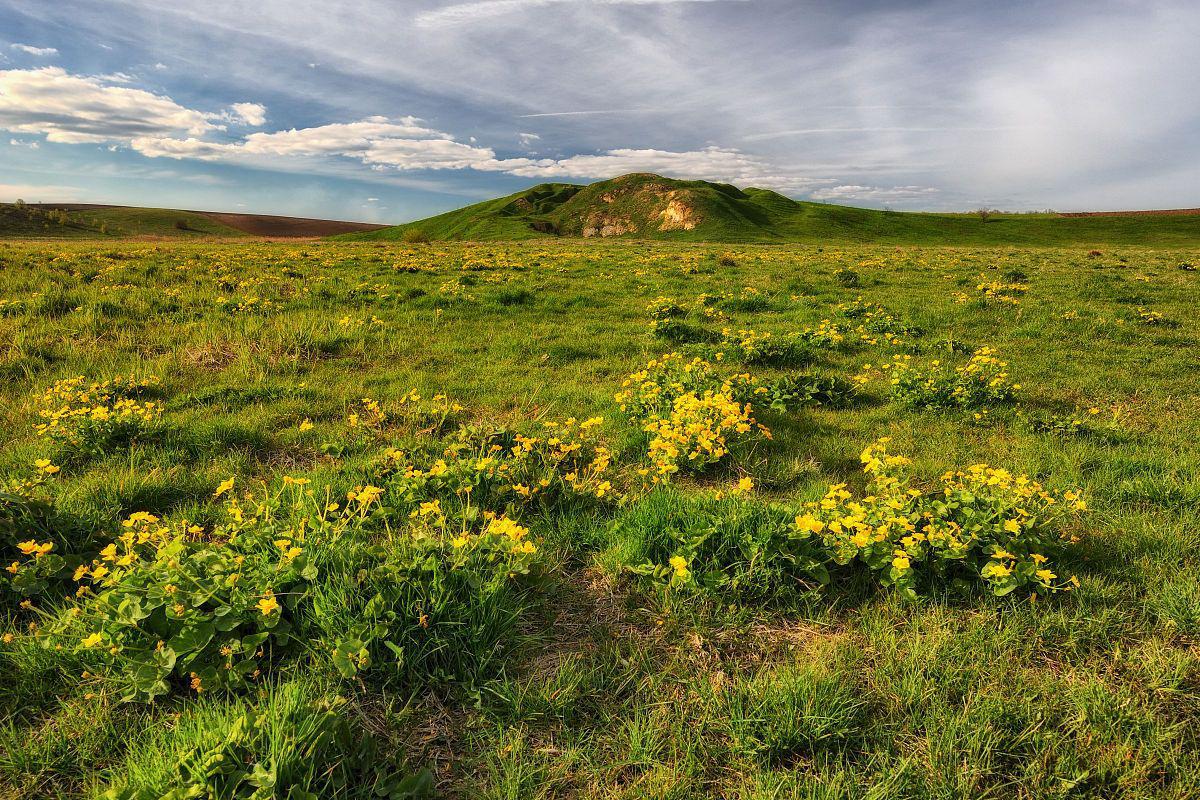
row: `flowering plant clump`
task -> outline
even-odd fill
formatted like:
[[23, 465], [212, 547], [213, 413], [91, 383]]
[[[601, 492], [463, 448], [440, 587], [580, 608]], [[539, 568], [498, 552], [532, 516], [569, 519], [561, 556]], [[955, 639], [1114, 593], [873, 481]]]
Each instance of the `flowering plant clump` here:
[[6, 486], [0, 486], [0, 556], [3, 560], [3, 568], [0, 572], [0, 595], [11, 594], [26, 598], [44, 593], [51, 583], [69, 574], [71, 560], [64, 557], [63, 546], [70, 538], [65, 526], [56, 514], [52, 503], [40, 498], [36, 490], [61, 469], [45, 458], [35, 461], [35, 473], [31, 478], [9, 480]]
[[903, 337], [910, 336], [919, 336], [923, 333], [919, 328], [909, 325], [901, 320], [880, 304], [865, 301], [860, 297], [850, 302], [839, 304], [837, 310], [844, 318], [859, 321], [856, 331], [864, 343], [873, 345], [879, 343], [881, 339], [889, 345], [898, 346], [904, 344]]
[[744, 402], [767, 393], [756, 378], [747, 373], [725, 375], [711, 362], [699, 357], [688, 359], [679, 353], [672, 352], [648, 362], [645, 368], [631, 374], [623, 381], [621, 389], [614, 397], [622, 412], [639, 421], [669, 414], [677, 398], [685, 394], [701, 394], [706, 391], [724, 391]]
[[381, 401], [368, 397], [362, 398], [347, 415], [346, 422], [350, 428], [374, 439], [386, 439], [391, 431], [401, 426], [420, 429], [429, 433], [439, 433], [451, 427], [464, 408], [443, 394], [437, 394], [427, 400], [414, 389], [407, 392], [396, 400], [385, 405]]
[[87, 383], [86, 377], [80, 377], [59, 380], [38, 398], [38, 416], [43, 421], [36, 426], [36, 434], [86, 452], [102, 452], [112, 442], [132, 439], [161, 416], [162, 406], [152, 401], [141, 401], [138, 397], [159, 382], [154, 378], [117, 377], [103, 382]]
[[[709, 343], [719, 341], [721, 337], [709, 329], [701, 326], [690, 324], [683, 319], [688, 313], [688, 309], [669, 298], [657, 298], [648, 307], [650, 319], [649, 328], [653, 337], [679, 343]], [[701, 307], [702, 312], [708, 317], [714, 309]]]
[[870, 480], [867, 495], [858, 499], [842, 484], [831, 486], [822, 500], [807, 504], [791, 525], [794, 535], [819, 541], [837, 565], [859, 562], [880, 574], [882, 581], [912, 596], [921, 581], [981, 583], [999, 596], [1023, 587], [1056, 591], [1078, 587], [1075, 577], [1059, 577], [1050, 561], [1073, 537], [1061, 530], [1060, 521], [1086, 509], [1086, 503], [1077, 492], [1052, 493], [1034, 480], [983, 464], [944, 474], [937, 485], [927, 491], [913, 487], [906, 471], [909, 459], [888, 453], [886, 438], [865, 449], [861, 459]]
[[666, 297], [658, 297], [651, 301], [647, 306], [647, 310], [652, 320], [663, 320], [684, 315], [688, 312], [686, 308], [678, 303], [672, 298]]
[[755, 421], [751, 404], [737, 402], [729, 391], [706, 391], [699, 395], [690, 391], [674, 399], [670, 413], [664, 417], [653, 416], [645, 423], [644, 430], [651, 435], [647, 453], [655, 469], [655, 480], [665, 478], [681, 469], [698, 472], [722, 460], [736, 443], [770, 436], [770, 430]]
[[[98, 677], [121, 688], [125, 700], [147, 701], [184, 685], [196, 692], [240, 688], [261, 676], [273, 657], [293, 644], [294, 617], [318, 574], [304, 548], [313, 526], [303, 519], [297, 526], [284, 513], [284, 495], [275, 495], [244, 509], [232, 495], [226, 507], [226, 521], [209, 532], [186, 521], [170, 524], [142, 511], [124, 520], [122, 534], [103, 549], [91, 563], [78, 566], [73, 577], [80, 582], [79, 603], [47, 628], [47, 643], [95, 654]], [[304, 503], [303, 493], [292, 493], [292, 506]]]
[[981, 275], [981, 280], [976, 287], [976, 291], [980, 292], [984, 301], [992, 300], [1013, 305], [1019, 305], [1021, 298], [1028, 292], [1028, 284], [1024, 282], [1015, 282], [991, 281], [984, 279]]
[[748, 374], [722, 376], [711, 362], [698, 358], [688, 361], [675, 352], [649, 362], [646, 368], [629, 376], [615, 397], [622, 410], [641, 425], [650, 437], [647, 450], [653, 469], [653, 480], [658, 482], [681, 470], [697, 472], [722, 460], [736, 444], [770, 437], [770, 431], [755, 420], [750, 399], [765, 396], [769, 390]]
[[386, 490], [368, 483], [346, 493], [345, 502], [318, 498], [306, 478], [284, 477], [281, 488], [258, 496], [234, 495], [234, 478], [221, 483], [214, 496], [227, 496], [222, 522], [209, 530], [185, 521], [170, 523], [140, 511], [123, 522], [123, 534], [74, 571], [80, 585], [75, 603], [51, 620], [42, 633], [48, 647], [74, 650], [93, 663], [95, 679], [120, 689], [126, 701], [147, 701], [174, 691], [242, 690], [265, 675], [284, 657], [295, 658], [315, 647], [333, 669], [349, 677], [376, 665], [391, 665], [384, 679], [421, 680], [444, 679], [465, 673], [494, 656], [498, 642], [521, 609], [515, 580], [536, 566], [539, 551], [528, 529], [505, 516], [485, 511], [471, 517], [445, 515], [436, 499], [403, 514], [381, 504]]
[[1171, 328], [1178, 327], [1179, 323], [1168, 318], [1160, 312], [1152, 310], [1142, 307], [1138, 307], [1136, 311], [1138, 319], [1144, 325], [1166, 327]]
[[893, 397], [913, 407], [933, 409], [957, 408], [972, 409], [1011, 402], [1021, 385], [1010, 381], [1007, 362], [998, 358], [993, 348], [985, 347], [976, 350], [968, 362], [951, 368], [937, 359], [924, 368], [913, 364], [911, 356], [896, 355], [891, 363], [884, 363], [881, 367], [890, 377]]
[[604, 419], [596, 417], [585, 420], [542, 421], [536, 430], [523, 433], [503, 428], [485, 429], [471, 426], [460, 429], [435, 452], [407, 451], [390, 447], [376, 467], [375, 477], [388, 489], [389, 503], [404, 513], [436, 503], [439, 512], [462, 516], [466, 522], [476, 522], [482, 513], [519, 515], [527, 511], [560, 510], [570, 503], [588, 503], [618, 497], [612, 485], [612, 453], [595, 435]]
[[799, 335], [802, 340], [812, 345], [829, 349], [840, 347], [846, 342], [847, 332], [844, 326], [825, 318], [815, 327], [806, 327]]
[[[518, 580], [540, 564], [540, 552], [529, 529], [504, 516], [482, 511], [478, 516], [446, 513], [438, 499], [421, 504], [409, 514], [403, 529], [389, 530], [386, 539], [374, 546], [359, 539], [329, 556], [332, 572], [345, 578], [343, 584], [325, 583], [314, 603], [316, 622], [331, 650], [333, 667], [346, 678], [386, 665], [385, 679], [412, 682], [440, 681], [470, 673], [494, 658], [506, 632], [522, 610]], [[389, 509], [381, 509], [382, 516], [390, 516]]]
[[749, 365], [788, 366], [795, 365], [808, 360], [809, 354], [801, 339], [796, 335], [777, 337], [771, 333], [745, 329], [734, 332], [727, 328], [722, 331], [725, 356]]

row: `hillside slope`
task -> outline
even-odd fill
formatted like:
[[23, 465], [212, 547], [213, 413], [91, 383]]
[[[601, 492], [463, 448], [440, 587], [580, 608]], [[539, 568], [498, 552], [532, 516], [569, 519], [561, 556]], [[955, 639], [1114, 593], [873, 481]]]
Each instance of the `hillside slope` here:
[[873, 242], [904, 244], [1000, 244], [1103, 246], [1112, 244], [1185, 245], [1200, 244], [1200, 215], [1113, 213], [1100, 215], [994, 214], [984, 220], [973, 214], [896, 212], [796, 201], [769, 190], [698, 181], [685, 181], [638, 173], [584, 186], [557, 183], [542, 184], [520, 192], [411, 223], [343, 237], [364, 240], [516, 240], [545, 237], [622, 238], [724, 242], [793, 242], [816, 241]]
[[379, 224], [253, 214], [206, 212], [78, 203], [68, 204], [0, 204], [0, 238], [90, 238], [159, 237], [192, 239], [205, 238], [275, 237], [320, 237], [346, 233], [376, 230], [387, 227]]

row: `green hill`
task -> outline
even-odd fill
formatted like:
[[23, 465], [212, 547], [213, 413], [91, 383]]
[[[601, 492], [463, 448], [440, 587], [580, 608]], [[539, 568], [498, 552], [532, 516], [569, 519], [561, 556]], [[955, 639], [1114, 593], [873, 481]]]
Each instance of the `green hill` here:
[[685, 181], [637, 173], [583, 186], [558, 183], [542, 184], [509, 196], [472, 205], [420, 221], [342, 237], [360, 240], [513, 240], [556, 237], [660, 239], [685, 241], [760, 242], [842, 241], [908, 244], [1005, 244], [1102, 246], [1114, 244], [1189, 245], [1200, 243], [1200, 214], [1115, 214], [1075, 216], [1052, 214], [991, 214], [985, 219], [976, 214], [894, 212], [796, 201], [769, 190], [700, 181]]
[[0, 204], [0, 237], [99, 238], [141, 236], [183, 238], [240, 237], [244, 235], [241, 231], [217, 221], [202, 213], [165, 209], [79, 204], [48, 204], [30, 205]]
[[192, 211], [79, 203], [69, 204], [0, 204], [0, 238], [117, 238], [140, 237], [187, 239], [235, 238], [248, 236], [281, 238], [298, 237], [319, 237], [342, 233], [376, 230], [385, 227], [377, 224], [282, 216]]

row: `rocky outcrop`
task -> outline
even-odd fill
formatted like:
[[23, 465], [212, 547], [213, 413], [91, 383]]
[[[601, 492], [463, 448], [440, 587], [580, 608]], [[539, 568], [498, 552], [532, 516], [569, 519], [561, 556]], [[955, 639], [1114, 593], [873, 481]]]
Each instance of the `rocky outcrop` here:
[[661, 222], [659, 226], [659, 231], [693, 230], [701, 220], [694, 207], [685, 201], [675, 196], [677, 192], [671, 192], [667, 205], [660, 213]]

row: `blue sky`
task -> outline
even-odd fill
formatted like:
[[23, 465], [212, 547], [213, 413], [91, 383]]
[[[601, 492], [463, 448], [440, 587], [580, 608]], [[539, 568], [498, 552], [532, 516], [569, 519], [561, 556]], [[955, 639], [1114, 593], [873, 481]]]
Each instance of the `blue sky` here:
[[800, 199], [899, 209], [1107, 209], [1200, 206], [1200, 2], [928, 2], [753, 0], [368, 0], [334, 3], [312, 0], [174, 0], [0, 0], [0, 200], [70, 200], [399, 222], [550, 181], [586, 182], [638, 170], [769, 187]]

